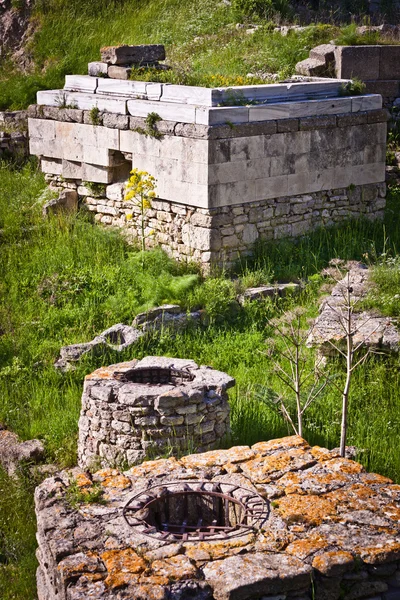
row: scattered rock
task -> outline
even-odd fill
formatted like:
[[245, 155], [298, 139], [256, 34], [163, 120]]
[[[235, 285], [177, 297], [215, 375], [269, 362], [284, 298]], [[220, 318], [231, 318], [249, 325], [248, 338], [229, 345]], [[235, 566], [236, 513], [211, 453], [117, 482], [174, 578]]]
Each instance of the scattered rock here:
[[200, 312], [186, 313], [182, 311], [180, 305], [164, 305], [140, 314], [135, 318], [131, 326], [120, 323], [114, 325], [101, 333], [89, 342], [65, 346], [60, 349], [60, 353], [57, 360], [54, 364], [55, 368], [61, 371], [66, 372], [74, 368], [74, 363], [78, 362], [81, 357], [90, 353], [97, 354], [101, 354], [104, 350], [109, 349], [114, 351], [121, 352], [135, 344], [144, 336], [153, 331], [159, 331], [164, 328], [168, 328], [173, 331], [179, 330], [191, 323], [196, 323], [200, 321]]
[[[351, 268], [346, 276], [334, 286], [331, 295], [322, 302], [319, 314], [307, 340], [308, 347], [317, 346], [321, 355], [327, 357], [336, 356], [337, 352], [332, 344], [344, 349], [346, 337], [341, 320], [345, 302], [345, 291], [349, 281], [352, 290], [351, 295], [352, 303], [362, 300], [367, 294], [370, 286], [368, 269], [360, 264]], [[376, 351], [398, 352], [400, 348], [400, 334], [395, 325], [395, 321], [389, 317], [375, 316], [369, 312], [364, 311], [360, 313], [354, 313], [352, 329], [355, 332], [353, 336], [353, 344]]]
[[142, 332], [159, 330], [166, 326], [174, 330], [178, 330], [186, 326], [190, 323], [197, 323], [200, 319], [200, 312], [184, 313], [179, 305], [164, 305], [151, 309], [144, 313], [137, 315], [133, 321], [132, 326], [135, 328], [140, 328]]
[[299, 292], [301, 288], [300, 284], [294, 283], [289, 283], [285, 284], [279, 284], [267, 286], [261, 286], [254, 288], [249, 288], [245, 290], [245, 292], [237, 297], [237, 301], [242, 305], [247, 301], [252, 301], [259, 300], [266, 297], [282, 297]]
[[53, 199], [45, 203], [42, 210], [43, 216], [45, 217], [51, 214], [55, 215], [63, 213], [72, 213], [77, 211], [78, 207], [78, 193], [74, 190], [65, 190], [60, 193], [57, 199]]
[[20, 464], [26, 462], [37, 462], [43, 459], [44, 455], [44, 447], [41, 441], [36, 439], [20, 442], [18, 436], [14, 433], [5, 429], [0, 429], [0, 463], [10, 476], [15, 475]]

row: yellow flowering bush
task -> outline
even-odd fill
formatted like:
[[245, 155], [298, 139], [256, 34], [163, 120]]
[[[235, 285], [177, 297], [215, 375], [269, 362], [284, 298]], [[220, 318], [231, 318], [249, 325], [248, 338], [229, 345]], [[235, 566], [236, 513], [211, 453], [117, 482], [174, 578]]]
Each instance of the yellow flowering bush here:
[[[132, 202], [134, 206], [138, 207], [140, 212], [141, 226], [141, 242], [142, 252], [145, 252], [145, 243], [146, 237], [153, 234], [154, 232], [152, 229], [146, 236], [145, 227], [145, 215], [147, 210], [151, 209], [152, 205], [151, 204], [152, 199], [156, 197], [155, 189], [156, 187], [156, 179], [146, 171], [140, 171], [136, 168], [131, 171], [131, 175], [126, 186], [127, 190], [124, 200]], [[130, 221], [133, 217], [133, 213], [126, 214], [126, 219]]]

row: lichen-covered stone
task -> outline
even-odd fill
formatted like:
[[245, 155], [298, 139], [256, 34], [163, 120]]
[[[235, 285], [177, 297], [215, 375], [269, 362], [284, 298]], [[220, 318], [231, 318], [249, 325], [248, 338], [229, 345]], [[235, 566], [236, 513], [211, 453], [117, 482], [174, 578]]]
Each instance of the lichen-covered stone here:
[[[38, 592], [40, 600], [50, 600], [56, 596], [64, 600], [119, 600], [123, 598], [175, 600], [256, 600], [273, 597], [312, 598], [311, 573], [313, 577], [315, 598], [335, 600], [378, 597], [396, 583], [400, 556], [400, 486], [377, 474], [368, 473], [356, 462], [338, 457], [335, 452], [317, 447], [311, 448], [301, 437], [293, 436], [257, 444], [184, 457], [148, 461], [121, 474], [117, 469], [103, 469], [92, 475], [80, 469], [71, 469], [46, 480], [35, 490], [39, 548]], [[134, 526], [130, 526], [122, 513], [123, 507], [137, 494], [164, 483], [185, 480], [227, 483], [261, 493], [267, 500], [268, 515], [262, 527], [217, 540], [185, 541], [172, 539], [164, 542], [144, 535]], [[80, 505], [78, 510], [70, 504], [68, 488], [74, 480], [82, 491], [93, 489], [94, 484], [100, 488], [104, 504], [89, 503]], [[107, 369], [86, 380], [91, 386], [108, 380]]]

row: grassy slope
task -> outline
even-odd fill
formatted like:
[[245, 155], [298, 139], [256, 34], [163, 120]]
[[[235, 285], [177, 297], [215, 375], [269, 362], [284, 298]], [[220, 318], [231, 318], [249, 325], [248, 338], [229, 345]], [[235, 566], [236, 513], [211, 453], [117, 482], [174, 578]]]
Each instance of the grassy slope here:
[[51, 8], [58, 0], [52, 0], [36, 15], [37, 31], [30, 45], [29, 50], [34, 60], [35, 68], [29, 75], [22, 75], [11, 68], [9, 64], [0, 69], [0, 110], [6, 108], [21, 108], [35, 101], [35, 94], [38, 89], [63, 87], [65, 73], [87, 73], [87, 62], [99, 59], [99, 48], [106, 45], [118, 44], [163, 43], [167, 49], [167, 63], [174, 65], [174, 71], [166, 76], [170, 79], [192, 84], [219, 85], [244, 84], [248, 73], [266, 72], [279, 73], [284, 77], [292, 74], [296, 62], [307, 56], [310, 48], [332, 38], [334, 28], [327, 26], [313, 27], [303, 33], [283, 37], [279, 34], [271, 33], [270, 24], [260, 22], [263, 26], [253, 35], [246, 34], [245, 29], [235, 29], [235, 22], [241, 17], [230, 8], [213, 0], [199, 0], [195, 3], [179, 0], [151, 0], [145, 3], [134, 0], [126, 0], [111, 10], [105, 11], [96, 5], [95, 10], [86, 2], [81, 3], [74, 9], [75, 2], [58, 2], [57, 11]]

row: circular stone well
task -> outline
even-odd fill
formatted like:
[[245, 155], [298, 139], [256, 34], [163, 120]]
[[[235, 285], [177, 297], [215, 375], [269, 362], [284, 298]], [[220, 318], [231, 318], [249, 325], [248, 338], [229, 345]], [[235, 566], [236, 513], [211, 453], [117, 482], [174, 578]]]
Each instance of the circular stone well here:
[[142, 360], [112, 365], [97, 370], [85, 379], [79, 428], [78, 459], [80, 467], [131, 465], [138, 463], [147, 457], [152, 457], [190, 450], [204, 451], [215, 448], [229, 432], [229, 410], [227, 389], [235, 385], [234, 379], [228, 375], [204, 366], [199, 367], [194, 361], [161, 357], [147, 357]]

